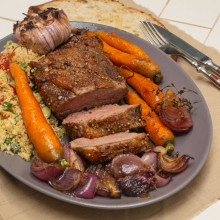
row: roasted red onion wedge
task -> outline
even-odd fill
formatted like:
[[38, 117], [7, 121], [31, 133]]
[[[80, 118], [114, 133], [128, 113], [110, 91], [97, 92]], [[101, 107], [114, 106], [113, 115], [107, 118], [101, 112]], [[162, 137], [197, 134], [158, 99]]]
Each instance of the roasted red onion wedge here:
[[189, 159], [191, 158], [190, 156], [186, 155], [172, 157], [166, 156], [168, 155], [163, 155], [159, 153], [158, 158], [158, 165], [159, 169], [165, 172], [172, 173], [177, 173], [181, 172], [187, 168]]
[[115, 179], [110, 172], [111, 171], [106, 170], [106, 167], [105, 167], [100, 164], [96, 165], [91, 165], [87, 170], [87, 172], [92, 173], [93, 173], [99, 177], [99, 180], [97, 181], [96, 190], [96, 194], [101, 196], [108, 197], [117, 198], [121, 196], [121, 192], [119, 189]]
[[157, 188], [162, 187], [168, 184], [171, 180], [172, 176], [171, 175], [166, 177], [162, 176], [159, 174], [155, 174], [154, 178], [155, 176], [155, 184]]
[[155, 146], [153, 149], [154, 152], [157, 153], [161, 153], [163, 155], [167, 154], [168, 151], [167, 148], [166, 148], [162, 146]]
[[151, 166], [155, 169], [156, 169], [158, 164], [157, 159], [158, 161], [157, 155], [158, 154], [152, 151], [147, 151], [149, 152], [144, 153], [142, 157], [141, 158], [144, 162], [150, 166]]
[[193, 125], [191, 115], [188, 109], [183, 103], [181, 99], [177, 98], [175, 94], [171, 90], [167, 90], [159, 112], [159, 116], [165, 125], [175, 132], [184, 132], [189, 130]]
[[148, 192], [153, 189], [155, 184], [154, 176], [152, 173], [148, 172], [149, 173], [144, 172], [142, 173], [136, 174], [131, 176], [127, 176], [120, 180], [119, 186], [123, 193], [124, 194], [128, 196], [134, 197], [142, 195]]
[[111, 171], [112, 175], [116, 178], [121, 178], [130, 175], [132, 175], [144, 170], [145, 169], [145, 165], [143, 161], [137, 156], [132, 154], [122, 154], [117, 156], [112, 160], [111, 167]]
[[13, 33], [17, 40], [19, 44], [23, 45], [37, 53], [42, 54], [46, 54], [55, 49], [56, 47], [69, 39], [71, 31], [70, 23], [66, 15], [63, 10], [59, 10], [54, 8], [48, 8], [48, 9], [35, 15], [29, 15], [22, 21], [18, 22], [14, 26]]
[[83, 172], [85, 171], [85, 166], [83, 160], [81, 158], [75, 151], [70, 148], [70, 144], [68, 143], [67, 143], [63, 145], [63, 156], [66, 161], [70, 164], [70, 167], [77, 169]]
[[77, 190], [73, 193], [78, 197], [86, 199], [90, 199], [94, 198], [96, 190], [96, 183], [99, 178], [94, 174], [89, 174], [87, 177], [87, 179], [84, 185], [83, 185], [76, 189]]
[[155, 182], [156, 187], [161, 187], [169, 183], [171, 179], [171, 175], [169, 176], [163, 176], [156, 172], [156, 171], [158, 167], [158, 153], [152, 152], [154, 151], [151, 151], [144, 153], [142, 157], [141, 158], [144, 162], [148, 164], [150, 167], [149, 171], [151, 171], [154, 176]]
[[99, 181], [97, 181], [96, 186], [96, 195], [98, 195], [104, 197], [111, 197], [111, 191], [108, 189], [110, 188], [108, 188], [104, 185], [105, 184]]
[[76, 189], [80, 182], [82, 174], [81, 171], [78, 170], [73, 168], [66, 168], [62, 175], [58, 178], [54, 180], [49, 181], [49, 184], [54, 188], [60, 191], [72, 191]]
[[51, 163], [49, 164], [44, 162], [36, 155], [33, 160], [31, 164], [31, 173], [39, 179], [44, 180], [42, 181], [47, 181], [52, 180], [58, 177], [63, 173], [65, 168], [64, 168], [60, 165], [61, 164], [57, 162]]
[[97, 188], [97, 194], [103, 196], [103, 191], [106, 192], [108, 188], [108, 196], [113, 198], [117, 198], [121, 196], [121, 193], [117, 185], [116, 181], [112, 175], [106, 171], [104, 171], [100, 180], [99, 179], [99, 183], [101, 183], [101, 185], [99, 184]]

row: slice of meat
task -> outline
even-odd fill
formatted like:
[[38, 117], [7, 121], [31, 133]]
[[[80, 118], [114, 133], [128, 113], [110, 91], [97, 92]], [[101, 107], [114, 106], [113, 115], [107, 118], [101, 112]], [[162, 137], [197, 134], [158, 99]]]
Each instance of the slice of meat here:
[[71, 114], [64, 119], [62, 123], [66, 129], [68, 136], [73, 139], [82, 137], [89, 138], [95, 138], [112, 134], [125, 131], [139, 127], [143, 127], [145, 124], [141, 116], [141, 105], [118, 105], [107, 105], [97, 108], [91, 110], [74, 113]]
[[73, 35], [69, 41], [56, 50], [50, 53], [46, 56], [42, 58], [37, 62], [30, 62], [31, 67], [36, 69], [33, 75], [35, 83], [45, 102], [52, 110], [59, 119], [62, 119], [71, 113], [103, 105], [117, 103], [126, 95], [128, 90], [125, 81], [120, 72], [111, 62], [102, 49], [102, 43], [96, 36], [88, 38], [86, 30]]
[[136, 154], [144, 151], [152, 147], [152, 145], [146, 133], [135, 133], [121, 132], [123, 133], [119, 133], [98, 138], [91, 139], [85, 138], [79, 138], [74, 140], [70, 142], [71, 148], [80, 154], [87, 159], [92, 163], [99, 163], [111, 160], [112, 159], [116, 156], [120, 154], [127, 153], [131, 153]]

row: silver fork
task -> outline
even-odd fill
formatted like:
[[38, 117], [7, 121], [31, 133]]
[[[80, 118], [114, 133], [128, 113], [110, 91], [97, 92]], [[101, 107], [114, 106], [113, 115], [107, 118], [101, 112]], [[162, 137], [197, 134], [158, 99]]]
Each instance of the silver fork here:
[[160, 34], [149, 20], [146, 21], [141, 21], [141, 23], [140, 27], [150, 43], [163, 51], [167, 54], [173, 55], [175, 56], [179, 56], [185, 59], [186, 60], [197, 69], [197, 71], [202, 73], [211, 80], [212, 83], [219, 89], [220, 89], [220, 78], [217, 76], [207, 71], [204, 66], [199, 64], [199, 63], [189, 56], [179, 50], [173, 46]]

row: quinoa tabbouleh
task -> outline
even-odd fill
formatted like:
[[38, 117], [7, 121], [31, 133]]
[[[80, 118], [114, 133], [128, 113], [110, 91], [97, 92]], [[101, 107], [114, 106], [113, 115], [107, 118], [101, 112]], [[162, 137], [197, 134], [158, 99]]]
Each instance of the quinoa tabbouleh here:
[[[27, 134], [22, 117], [22, 113], [19, 104], [18, 97], [17, 97], [13, 78], [10, 76], [9, 67], [9, 57], [11, 56], [13, 62], [19, 63], [29, 77], [30, 75], [30, 68], [27, 64], [31, 61], [37, 61], [40, 57], [39, 55], [23, 47], [18, 47], [18, 45], [9, 40], [5, 46], [5, 50], [0, 54], [0, 149], [10, 154], [17, 154], [26, 161], [30, 160], [33, 153], [33, 146]], [[33, 91], [35, 97], [40, 105], [45, 117], [54, 130], [58, 137], [62, 137], [65, 132], [63, 127], [58, 126], [58, 122], [54, 116], [51, 113], [50, 109], [43, 103], [42, 98], [38, 92], [34, 89], [34, 85], [30, 81], [30, 85]]]

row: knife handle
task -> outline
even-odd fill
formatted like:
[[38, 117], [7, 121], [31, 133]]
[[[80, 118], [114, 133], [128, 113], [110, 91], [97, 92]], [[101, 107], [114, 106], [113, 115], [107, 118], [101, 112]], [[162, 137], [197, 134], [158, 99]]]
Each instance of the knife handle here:
[[207, 67], [214, 71], [219, 77], [220, 75], [220, 66], [219, 66], [212, 62], [214, 61], [210, 60], [212, 59], [208, 60], [204, 62], [203, 62], [206, 66], [207, 64]]
[[217, 76], [207, 71], [206, 70], [204, 66], [198, 65], [198, 64], [197, 62], [198, 67], [197, 65], [197, 71], [201, 72], [210, 79], [213, 84], [219, 89], [220, 89], [220, 77]]
[[212, 75], [209, 77], [216, 86], [220, 89], [220, 78], [214, 75], [215, 74], [210, 74]]
[[195, 67], [196, 67], [197, 71], [202, 73], [211, 80], [212, 83], [219, 89], [220, 89], [220, 77], [217, 76], [207, 71], [205, 67], [203, 65], [197, 64], [199, 63], [193, 60], [187, 56], [186, 55], [182, 57], [184, 58], [189, 62]]

